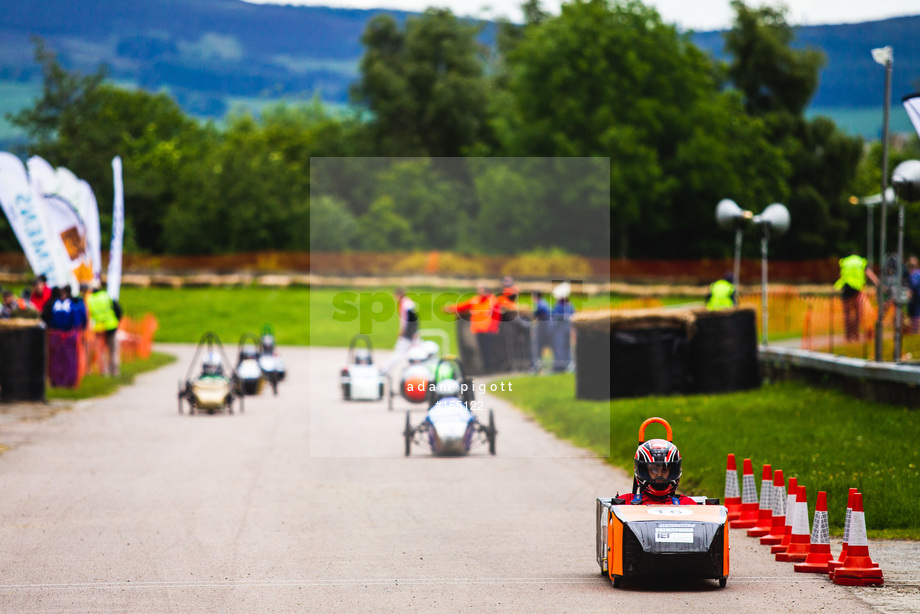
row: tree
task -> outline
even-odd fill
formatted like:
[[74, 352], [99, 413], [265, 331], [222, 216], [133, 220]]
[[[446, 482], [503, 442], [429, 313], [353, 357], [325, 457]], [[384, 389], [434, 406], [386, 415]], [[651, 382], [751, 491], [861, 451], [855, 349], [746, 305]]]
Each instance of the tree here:
[[[762, 119], [767, 127], [770, 142], [781, 149], [788, 164], [787, 181], [790, 192], [786, 203], [792, 219], [789, 235], [776, 243], [775, 252], [780, 257], [810, 258], [851, 251], [850, 246], [864, 234], [861, 226], [853, 228], [853, 210], [846, 203], [862, 151], [862, 140], [843, 135], [829, 119], [819, 117], [809, 121], [804, 116], [804, 111], [818, 84], [818, 72], [824, 60], [820, 52], [812, 50], [795, 50], [790, 47], [795, 34], [785, 19], [786, 10], [767, 7], [750, 8], [740, 0], [733, 0], [732, 6], [736, 13], [732, 29], [725, 35], [727, 52], [732, 56], [726, 72], [743, 96], [745, 107], [751, 114]], [[756, 205], [755, 210], [766, 207], [766, 201]]]
[[[764, 124], [745, 115], [738, 96], [718, 90], [720, 76], [710, 60], [674, 27], [663, 23], [658, 13], [638, 2], [614, 3], [607, 0], [576, 0], [563, 5], [560, 16], [526, 27], [521, 40], [508, 56], [510, 104], [494, 124], [504, 154], [515, 156], [601, 156], [610, 158], [610, 218], [614, 227], [613, 248], [620, 257], [688, 257], [730, 254], [731, 245], [721, 237], [711, 218], [719, 199], [730, 197], [742, 202], [785, 195], [781, 179], [786, 171], [778, 151], [767, 142]], [[562, 221], [567, 213], [561, 210], [554, 213]]]
[[378, 155], [456, 157], [484, 137], [487, 124], [488, 83], [483, 73], [482, 51], [476, 40], [480, 27], [458, 19], [448, 9], [428, 9], [419, 17], [410, 17], [401, 31], [391, 15], [379, 15], [371, 19], [362, 37], [366, 50], [360, 65], [361, 78], [352, 90], [352, 100], [370, 110], [372, 133]]

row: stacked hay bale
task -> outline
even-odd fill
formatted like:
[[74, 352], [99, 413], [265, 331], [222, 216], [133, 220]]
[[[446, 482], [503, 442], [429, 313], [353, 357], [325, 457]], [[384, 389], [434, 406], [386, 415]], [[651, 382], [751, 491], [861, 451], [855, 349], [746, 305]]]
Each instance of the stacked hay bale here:
[[45, 401], [46, 365], [46, 330], [40, 320], [31, 318], [0, 319], [0, 402], [23, 401]]
[[694, 333], [694, 316], [690, 312], [659, 309], [616, 310], [575, 314], [573, 321], [576, 331], [576, 397], [580, 399], [600, 399], [684, 393], [689, 391], [690, 385], [688, 370], [689, 343]]
[[576, 399], [602, 399], [676, 394], [720, 392], [753, 388], [759, 385], [755, 311], [747, 308], [717, 311], [689, 310], [656, 309], [618, 310], [579, 313], [572, 319], [576, 332]]
[[737, 308], [717, 311], [698, 310], [693, 312], [695, 317], [696, 333], [690, 348], [690, 372], [693, 383], [693, 391], [700, 393], [717, 393], [757, 388], [761, 382], [758, 357], [756, 311], [752, 308]]

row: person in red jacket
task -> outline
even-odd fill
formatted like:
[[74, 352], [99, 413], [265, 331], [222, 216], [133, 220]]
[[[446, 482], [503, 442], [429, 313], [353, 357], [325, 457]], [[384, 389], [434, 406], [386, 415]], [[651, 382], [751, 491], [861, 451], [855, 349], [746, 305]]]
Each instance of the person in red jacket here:
[[506, 297], [502, 295], [492, 295], [483, 283], [477, 287], [477, 295], [466, 301], [444, 307], [445, 312], [465, 315], [464, 319], [470, 321], [470, 330], [477, 342], [484, 372], [489, 373], [494, 369], [492, 348], [498, 333], [503, 311], [508, 310], [516, 311], [516, 306]]
[[635, 476], [633, 492], [625, 495], [617, 495], [617, 498], [624, 500], [626, 504], [661, 505], [696, 505], [694, 499], [675, 493], [682, 474], [682, 461], [678, 448], [671, 442], [661, 439], [652, 439], [640, 444], [634, 458]]

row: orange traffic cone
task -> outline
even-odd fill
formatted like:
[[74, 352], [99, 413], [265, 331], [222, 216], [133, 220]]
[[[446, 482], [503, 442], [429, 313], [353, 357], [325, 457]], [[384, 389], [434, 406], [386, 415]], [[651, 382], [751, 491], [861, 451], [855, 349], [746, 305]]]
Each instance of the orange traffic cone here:
[[791, 529], [794, 512], [797, 493], [797, 477], [790, 477], [788, 487], [788, 493], [786, 498], [784, 524], [782, 541], [778, 544], [771, 547], [771, 553], [775, 554], [786, 551], [791, 540]]
[[777, 545], [781, 543], [785, 532], [786, 499], [787, 497], [784, 479], [783, 470], [779, 469], [774, 471], [773, 490], [773, 503], [770, 532], [760, 538], [761, 545]]
[[731, 523], [731, 528], [746, 529], [754, 527], [757, 522], [759, 514], [758, 496], [754, 479], [752, 464], [750, 459], [744, 459], [743, 464], [742, 499], [741, 510], [741, 514], [738, 520]]
[[729, 522], [737, 520], [740, 516], [741, 512], [741, 499], [738, 480], [735, 457], [734, 453], [728, 453], [724, 496], [724, 503], [728, 512], [727, 519]]
[[775, 554], [775, 560], [785, 562], [801, 562], [806, 559], [810, 542], [809, 521], [807, 515], [807, 495], [805, 486], [798, 486], [798, 490], [793, 515], [793, 521], [789, 544], [785, 551]]
[[835, 561], [833, 560], [828, 563], [828, 571], [831, 579], [833, 578], [832, 571], [841, 566], [842, 566], [847, 554], [850, 528], [851, 515], [854, 497], [858, 489], [856, 488], [850, 488], [848, 492], [848, 498], [847, 505], [844, 528], [842, 548], [839, 558]]
[[794, 571], [809, 573], [828, 573], [828, 563], [833, 560], [830, 547], [826, 491], [819, 491], [814, 518], [814, 522], [809, 550], [805, 562], [794, 564]]
[[862, 494], [857, 492], [854, 496], [853, 508], [851, 514], [850, 532], [847, 555], [842, 565], [832, 571], [832, 579], [835, 584], [851, 586], [867, 586], [872, 585], [883, 586], [883, 575], [881, 570], [872, 560], [869, 554]]
[[760, 495], [758, 518], [757, 522], [753, 528], [747, 530], [747, 535], [751, 537], [761, 537], [769, 533], [772, 525], [772, 507], [774, 487], [773, 486], [773, 472], [770, 464], [764, 464], [763, 467]]

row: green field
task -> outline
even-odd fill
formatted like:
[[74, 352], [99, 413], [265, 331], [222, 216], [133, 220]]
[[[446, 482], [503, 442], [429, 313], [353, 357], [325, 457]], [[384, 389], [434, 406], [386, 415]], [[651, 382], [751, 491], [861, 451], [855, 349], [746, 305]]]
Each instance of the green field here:
[[[537, 419], [547, 429], [577, 445], [604, 455], [609, 448], [609, 462], [632, 473], [632, 461], [638, 442], [637, 429], [644, 420], [656, 415], [669, 421], [683, 458], [682, 492], [723, 498], [727, 453], [735, 453], [740, 474], [743, 458], [751, 458], [759, 488], [762, 465], [768, 463], [807, 486], [811, 519], [818, 490], [827, 490], [830, 525], [838, 533], [842, 532], [848, 487], [858, 487], [864, 496], [868, 529], [873, 537], [920, 539], [920, 517], [916, 513], [916, 487], [920, 482], [920, 451], [915, 443], [920, 434], [920, 412], [899, 407], [856, 400], [840, 393], [792, 383], [771, 384], [752, 391], [718, 395], [701, 395], [593, 401], [575, 401], [574, 374], [523, 378], [511, 379], [514, 392], [498, 393]], [[664, 437], [663, 427], [651, 426], [645, 437]]]
[[[154, 314], [159, 322], [156, 341], [196, 343], [206, 331], [215, 331], [226, 346], [234, 347], [244, 333], [251, 332], [258, 334], [265, 324], [272, 324], [279, 345], [307, 345], [345, 347], [356, 333], [362, 332], [370, 336], [375, 347], [391, 349], [397, 336], [398, 322], [393, 311], [393, 289], [388, 287], [367, 289], [327, 288], [310, 289], [302, 287], [270, 288], [251, 286], [228, 287], [180, 288], [179, 289], [124, 287], [121, 293], [121, 302], [126, 313], [135, 318], [149, 312]], [[451, 339], [452, 353], [457, 350], [455, 338], [456, 324], [454, 317], [441, 311], [444, 305], [456, 301], [468, 291], [458, 289], [439, 289], [419, 287], [407, 290], [419, 306], [422, 329], [434, 328], [447, 332]], [[579, 309], [605, 308], [611, 299], [598, 295], [580, 303]]]

